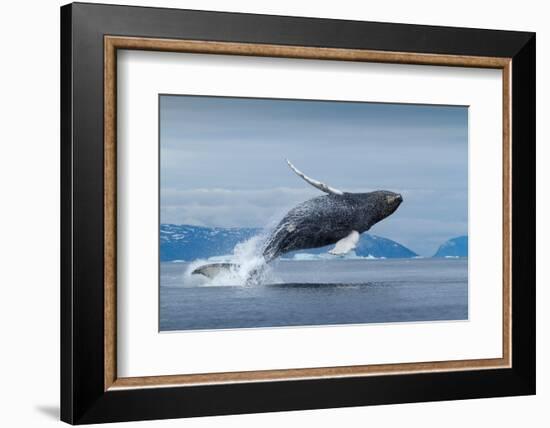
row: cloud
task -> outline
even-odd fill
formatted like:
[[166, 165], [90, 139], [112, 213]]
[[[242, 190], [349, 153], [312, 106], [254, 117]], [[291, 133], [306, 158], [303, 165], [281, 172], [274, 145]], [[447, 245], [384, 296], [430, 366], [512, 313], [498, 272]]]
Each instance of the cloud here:
[[307, 189], [278, 188], [247, 190], [249, 189], [233, 190], [217, 188], [211, 189], [198, 188], [186, 190], [170, 189], [162, 189], [161, 194], [162, 203], [161, 210], [161, 223], [192, 224], [207, 226], [236, 227], [265, 227], [275, 221], [280, 220], [289, 209], [301, 202], [319, 195], [318, 191]]

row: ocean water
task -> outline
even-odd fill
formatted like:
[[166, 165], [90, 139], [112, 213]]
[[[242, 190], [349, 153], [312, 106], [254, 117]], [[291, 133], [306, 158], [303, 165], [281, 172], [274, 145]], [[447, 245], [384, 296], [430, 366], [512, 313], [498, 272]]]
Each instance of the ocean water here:
[[468, 259], [456, 259], [399, 259], [377, 260], [280, 260], [272, 263], [265, 283], [252, 285], [232, 285], [230, 280], [220, 285], [189, 273], [192, 266], [188, 263], [160, 263], [160, 331], [299, 326], [453, 320], [468, 320]]

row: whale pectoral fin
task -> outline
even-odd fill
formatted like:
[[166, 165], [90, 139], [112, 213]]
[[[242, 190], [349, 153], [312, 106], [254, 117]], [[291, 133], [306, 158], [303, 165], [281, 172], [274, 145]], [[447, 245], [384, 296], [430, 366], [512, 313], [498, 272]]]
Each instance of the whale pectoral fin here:
[[341, 191], [317, 180], [310, 178], [300, 171], [287, 159], [287, 163], [292, 170], [300, 177], [308, 183], [314, 187], [324, 192], [329, 194], [344, 195], [344, 192]]
[[355, 249], [360, 238], [360, 234], [356, 231], [352, 231], [349, 235], [343, 238], [336, 243], [333, 249], [329, 251], [330, 254], [337, 255], [343, 255]]

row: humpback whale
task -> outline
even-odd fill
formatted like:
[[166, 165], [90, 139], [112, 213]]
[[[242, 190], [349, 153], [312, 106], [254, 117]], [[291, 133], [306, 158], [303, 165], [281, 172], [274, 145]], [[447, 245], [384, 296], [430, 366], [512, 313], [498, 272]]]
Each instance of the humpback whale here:
[[[262, 254], [266, 264], [284, 254], [292, 251], [316, 248], [334, 244], [333, 248], [329, 252], [335, 255], [343, 255], [355, 249], [361, 233], [367, 231], [374, 225], [394, 213], [404, 199], [400, 194], [384, 190], [361, 193], [344, 192], [307, 176], [295, 167], [291, 162], [287, 160], [288, 166], [302, 179], [326, 194], [308, 200], [291, 209], [276, 226], [263, 244]], [[197, 267], [191, 274], [201, 274], [207, 277], [212, 278], [222, 271], [239, 267], [231, 263], [212, 263]]]

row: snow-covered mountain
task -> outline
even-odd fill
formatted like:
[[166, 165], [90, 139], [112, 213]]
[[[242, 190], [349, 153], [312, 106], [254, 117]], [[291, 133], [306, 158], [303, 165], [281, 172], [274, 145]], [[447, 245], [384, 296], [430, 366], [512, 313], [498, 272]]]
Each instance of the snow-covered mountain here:
[[[160, 229], [160, 257], [161, 261], [183, 260], [188, 261], [230, 254], [237, 243], [242, 242], [258, 234], [262, 230], [255, 228], [215, 228], [187, 225], [161, 224]], [[411, 258], [417, 256], [415, 252], [396, 242], [389, 239], [364, 233], [361, 237], [355, 252], [351, 257], [374, 258]], [[332, 246], [295, 252], [284, 255], [285, 258], [303, 259], [309, 257], [326, 253]]]
[[439, 258], [468, 257], [468, 236], [461, 236], [454, 238], [450, 239], [442, 244], [434, 255], [433, 257]]
[[197, 259], [204, 259], [215, 256], [230, 254], [237, 243], [247, 240], [260, 232], [260, 229], [250, 228], [213, 228], [189, 225], [160, 224], [160, 260], [165, 261], [182, 260], [189, 261]]
[[[392, 240], [371, 234], [363, 233], [355, 250], [344, 257], [347, 258], [410, 258], [418, 256], [416, 253], [404, 246]], [[292, 252], [285, 254], [283, 258], [305, 259], [312, 258], [311, 256], [320, 255], [333, 259], [339, 257], [328, 254], [328, 251], [333, 248], [333, 244], [325, 247]]]

